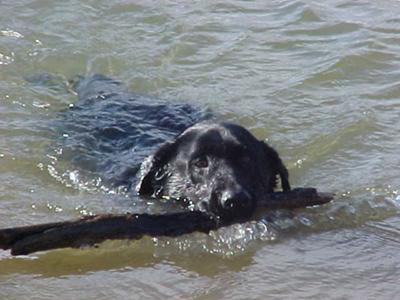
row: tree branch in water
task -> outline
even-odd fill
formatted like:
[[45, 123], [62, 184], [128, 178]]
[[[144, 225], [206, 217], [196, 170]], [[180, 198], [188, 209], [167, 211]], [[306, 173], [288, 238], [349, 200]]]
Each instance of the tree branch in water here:
[[[53, 249], [71, 247], [76, 248], [85, 245], [92, 245], [110, 239], [139, 239], [144, 235], [153, 236], [168, 236], [172, 237], [195, 232], [207, 233], [222, 227], [251, 220], [226, 220], [198, 211], [182, 212], [162, 215], [134, 214], [130, 213], [118, 215], [112, 214], [103, 214], [95, 216], [85, 217], [75, 220], [12, 228], [0, 229], [0, 249], [11, 249], [11, 255], [24, 255], [35, 252]], [[330, 202], [333, 198], [333, 194], [319, 193], [314, 188], [298, 188], [285, 192], [277, 192], [269, 194], [266, 198], [258, 201], [256, 211], [261, 210], [294, 209], [324, 204]]]

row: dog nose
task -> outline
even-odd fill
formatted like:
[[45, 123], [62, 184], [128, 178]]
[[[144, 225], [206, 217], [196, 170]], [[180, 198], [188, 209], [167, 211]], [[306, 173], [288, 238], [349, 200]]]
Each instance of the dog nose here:
[[243, 190], [239, 191], [235, 191], [229, 190], [228, 191], [224, 191], [221, 195], [220, 202], [223, 209], [231, 211], [237, 211], [240, 213], [241, 209], [247, 211], [253, 207], [253, 203], [252, 198], [248, 192]]

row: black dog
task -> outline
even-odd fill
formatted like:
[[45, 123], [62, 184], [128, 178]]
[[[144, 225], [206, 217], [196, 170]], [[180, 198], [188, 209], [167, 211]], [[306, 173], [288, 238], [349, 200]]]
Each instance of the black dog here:
[[[63, 155], [77, 164], [82, 168], [101, 175], [102, 179], [116, 185], [130, 187], [136, 184], [139, 195], [160, 198], [170, 197], [179, 200], [195, 209], [199, 209], [225, 218], [248, 217], [253, 211], [257, 200], [267, 193], [272, 192], [277, 183], [277, 176], [280, 176], [283, 191], [289, 190], [288, 172], [276, 151], [265, 143], [257, 140], [253, 135], [241, 126], [227, 123], [216, 123], [207, 119], [204, 113], [186, 104], [172, 104], [146, 96], [126, 91], [119, 83], [100, 75], [78, 79], [74, 87], [80, 99], [72, 109], [64, 113], [61, 126], [67, 137], [63, 143]], [[151, 152], [156, 154], [148, 157]]]
[[245, 129], [239, 125], [224, 123], [220, 124], [208, 123], [200, 123], [190, 127], [172, 141], [166, 143], [159, 148], [151, 159], [150, 163], [144, 164], [144, 171], [138, 190], [141, 195], [160, 197], [167, 196], [188, 201], [193, 204], [196, 208], [213, 213], [223, 218], [235, 218], [249, 216], [253, 211], [257, 200], [267, 193], [273, 192], [278, 174], [281, 179], [283, 190], [289, 190], [288, 173], [276, 151], [264, 143], [259, 141]]

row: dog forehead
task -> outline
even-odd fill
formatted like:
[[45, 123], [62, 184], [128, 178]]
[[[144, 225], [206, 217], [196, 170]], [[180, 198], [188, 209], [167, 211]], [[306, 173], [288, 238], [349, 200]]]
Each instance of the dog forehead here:
[[232, 132], [230, 128], [226, 127], [222, 124], [199, 124], [190, 129], [188, 132], [189, 139], [193, 142], [199, 145], [210, 145], [214, 144], [219, 145], [227, 143], [234, 144], [240, 144], [240, 142], [236, 136]]
[[236, 153], [243, 153], [256, 148], [254, 144], [257, 140], [245, 129], [241, 126], [227, 123], [219, 123], [215, 124], [201, 123], [193, 126], [187, 130], [181, 135], [180, 142], [180, 150], [189, 155], [200, 155], [209, 154], [220, 155]]

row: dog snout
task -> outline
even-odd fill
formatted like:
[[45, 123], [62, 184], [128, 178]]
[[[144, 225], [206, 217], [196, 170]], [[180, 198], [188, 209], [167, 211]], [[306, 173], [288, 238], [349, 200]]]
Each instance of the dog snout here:
[[254, 204], [251, 196], [247, 191], [243, 190], [235, 191], [237, 190], [227, 190], [221, 193], [220, 204], [222, 208], [223, 209], [229, 211], [239, 211], [244, 209], [245, 211], [251, 210]]

